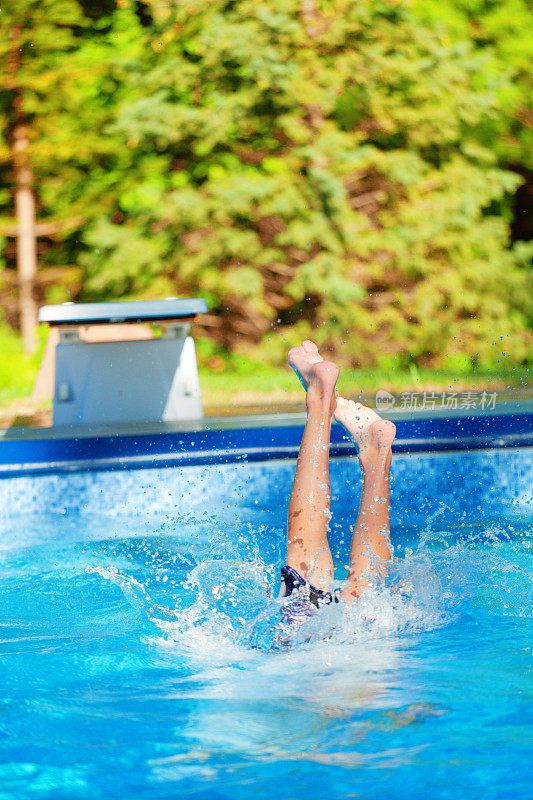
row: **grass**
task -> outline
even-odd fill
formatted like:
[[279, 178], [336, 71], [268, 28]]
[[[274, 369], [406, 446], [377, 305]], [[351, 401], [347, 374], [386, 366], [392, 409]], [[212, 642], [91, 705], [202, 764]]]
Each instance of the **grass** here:
[[[341, 370], [338, 383], [338, 391], [345, 396], [367, 398], [371, 397], [380, 389], [385, 389], [396, 395], [404, 391], [467, 391], [518, 389], [527, 387], [530, 381], [530, 371], [527, 367], [505, 366], [497, 372], [488, 370], [461, 374], [444, 371], [437, 372], [411, 364], [406, 368], [389, 370], [372, 368]], [[204, 405], [211, 407], [236, 406], [300, 403], [303, 399], [302, 390], [293, 372], [285, 366], [276, 366], [241, 359], [236, 363], [216, 371], [205, 366], [199, 368]]]
[[[303, 392], [293, 372], [286, 366], [275, 366], [235, 354], [226, 358], [208, 356], [199, 346], [201, 396], [207, 414], [239, 413], [248, 410], [267, 410], [291, 406], [303, 407]], [[438, 372], [411, 364], [404, 368], [367, 368], [341, 370], [338, 384], [339, 392], [345, 396], [371, 400], [378, 389], [385, 389], [397, 395], [404, 391], [467, 391], [523, 389], [530, 384], [530, 369], [509, 363], [501, 363], [496, 371], [467, 372], [458, 369]], [[41, 361], [47, 334], [46, 328], [39, 329], [39, 346], [37, 352], [30, 356], [24, 354], [22, 341], [4, 321], [0, 319], [0, 428], [12, 425], [51, 425], [51, 400], [37, 406], [31, 400], [32, 387]]]
[[31, 395], [35, 378], [41, 361], [46, 341], [47, 331], [43, 328], [38, 328], [39, 344], [36, 352], [31, 355], [25, 355], [22, 340], [4, 320], [0, 318], [0, 406], [6, 406], [15, 400], [27, 398]]

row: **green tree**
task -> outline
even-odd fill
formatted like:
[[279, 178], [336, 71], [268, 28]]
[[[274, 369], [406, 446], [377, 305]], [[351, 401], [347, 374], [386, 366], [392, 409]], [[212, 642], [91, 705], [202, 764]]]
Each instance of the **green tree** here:
[[[348, 338], [355, 363], [391, 365], [395, 356], [437, 366], [451, 356], [493, 365], [504, 351], [521, 360], [528, 357], [526, 273], [519, 266], [520, 254], [509, 248], [508, 202], [518, 183], [517, 175], [500, 168], [486, 140], [487, 126], [499, 126], [504, 114], [501, 97], [510, 89], [493, 53], [462, 39], [455, 42], [411, 11], [406, 1], [298, 0], [179, 2], [146, 1], [143, 47], [128, 67], [127, 84], [106, 135], [119, 135], [128, 147], [132, 166], [116, 188], [114, 213], [100, 216], [83, 234], [90, 248], [83, 256], [88, 296], [142, 296], [153, 291], [204, 295], [213, 309], [204, 330], [227, 349], [253, 347], [279, 359], [284, 348], [312, 332], [319, 342], [333, 347]], [[133, 19], [133, 7], [124, 1], [113, 24], [129, 28]], [[274, 327], [284, 338], [277, 348], [269, 335]]]
[[[484, 144], [494, 152], [500, 165], [515, 171], [524, 179], [512, 201], [512, 234], [514, 240], [533, 241], [533, 207], [531, 201], [533, 190], [533, 113], [531, 107], [533, 92], [533, 8], [524, 0], [445, 0], [442, 4], [431, 0], [413, 0], [413, 8], [423, 21], [435, 26], [446, 39], [457, 41], [469, 39], [477, 50], [490, 52], [495, 78], [499, 80], [498, 103], [502, 113], [486, 121], [480, 134]], [[531, 255], [531, 247], [523, 247], [524, 260]]]
[[70, 27], [78, 21], [77, 6], [68, 0], [47, 0], [40, 2], [33, 0], [8, 0], [3, 4], [0, 16], [0, 54], [1, 72], [0, 113], [3, 136], [0, 140], [0, 164], [7, 178], [1, 201], [11, 201], [15, 216], [13, 220], [4, 220], [4, 233], [17, 238], [17, 257], [20, 321], [25, 346], [28, 351], [34, 350], [36, 345], [36, 307], [34, 293], [37, 262], [37, 225], [35, 213], [34, 163], [40, 143], [41, 123], [58, 109], [57, 95], [62, 94], [60, 57], [71, 45]]
[[48, 300], [66, 300], [66, 281], [79, 299], [140, 298], [180, 294], [205, 296], [213, 310], [202, 322], [204, 336], [220, 346], [279, 360], [287, 346], [310, 334], [333, 349], [348, 339], [354, 364], [417, 362], [433, 366], [477, 362], [491, 367], [505, 354], [520, 361], [531, 357], [531, 302], [527, 287], [527, 247], [510, 248], [510, 200], [520, 180], [503, 155], [518, 116], [517, 83], [526, 79], [516, 53], [505, 53], [501, 36], [485, 46], [457, 1], [444, 0], [445, 23], [429, 13], [432, 3], [413, 0], [121, 0], [98, 3], [87, 0], [7, 0], [1, 16], [5, 87], [0, 96], [4, 137], [0, 145], [0, 168], [10, 191], [2, 196], [4, 233], [13, 233], [12, 198], [17, 186], [12, 132], [20, 121], [27, 133], [24, 157], [31, 166], [37, 213], [36, 233], [42, 233], [39, 275], [49, 274]]
[[[114, 90], [106, 92], [104, 80], [108, 73], [105, 56], [109, 47], [110, 25], [104, 21], [102, 28], [86, 13], [92, 9], [89, 1], [83, 7], [75, 0], [5, 0], [0, 15], [0, 175], [3, 187], [0, 193], [0, 231], [9, 242], [4, 247], [4, 268], [16, 260], [19, 281], [12, 280], [13, 269], [5, 269], [0, 277], [5, 288], [1, 295], [11, 323], [18, 319], [27, 351], [35, 348], [36, 303], [46, 297], [59, 301], [67, 299], [69, 289], [79, 292], [81, 275], [78, 265], [80, 230], [98, 214], [106, 212], [104, 165], [110, 150], [119, 146], [112, 138], [102, 135], [102, 129], [111, 114], [109, 102]], [[16, 308], [12, 302], [13, 295], [18, 301]], [[41, 266], [37, 272], [37, 255]]]
[[444, 0], [438, 3], [433, 0], [413, 0], [412, 8], [423, 21], [432, 25], [449, 41], [459, 41], [470, 40], [476, 49], [491, 52], [491, 68], [497, 78], [498, 100], [502, 113], [486, 121], [485, 141], [495, 152], [502, 163], [522, 168], [533, 169], [533, 118], [531, 110], [531, 99], [533, 92], [533, 83], [531, 66], [533, 54], [533, 8], [524, 0]]

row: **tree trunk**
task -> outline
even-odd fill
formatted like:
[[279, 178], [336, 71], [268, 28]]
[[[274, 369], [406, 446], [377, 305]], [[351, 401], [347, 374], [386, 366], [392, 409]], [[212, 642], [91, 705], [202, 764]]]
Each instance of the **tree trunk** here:
[[13, 129], [13, 158], [15, 178], [15, 206], [17, 221], [17, 269], [18, 273], [20, 324], [24, 348], [27, 353], [33, 353], [37, 346], [37, 308], [34, 296], [34, 290], [37, 266], [37, 243], [36, 236], [35, 203], [33, 192], [33, 172], [28, 153], [29, 139], [26, 127], [21, 124]]

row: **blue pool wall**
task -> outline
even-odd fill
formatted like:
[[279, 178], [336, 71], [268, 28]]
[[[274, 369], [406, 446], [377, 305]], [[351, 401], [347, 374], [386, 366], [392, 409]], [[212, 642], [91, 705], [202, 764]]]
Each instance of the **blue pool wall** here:
[[[164, 466], [192, 466], [290, 459], [296, 458], [303, 430], [303, 415], [297, 414], [254, 418], [214, 419], [194, 424], [150, 430], [141, 425], [117, 426], [112, 430], [104, 426], [94, 431], [89, 427], [44, 429], [26, 432], [6, 431], [0, 438], [0, 479], [25, 474], [33, 475], [84, 470], [115, 470], [140, 469]], [[459, 414], [432, 417], [411, 414], [408, 418], [392, 417], [398, 429], [393, 452], [400, 454], [533, 446], [533, 403], [511, 404], [504, 410], [489, 414]], [[340, 425], [333, 424], [330, 454], [333, 459], [355, 454], [354, 447]]]
[[[258, 504], [263, 508], [265, 521], [275, 520], [277, 525], [284, 523], [296, 463], [294, 458], [261, 462], [205, 465], [120, 471], [83, 471], [25, 475], [0, 481], [0, 519], [26, 514], [56, 513], [60, 515], [91, 514], [160, 520], [164, 518], [197, 522], [207, 518], [216, 519], [221, 524], [257, 519]], [[393, 460], [391, 475], [392, 503], [392, 527], [398, 529], [407, 524], [424, 525], [444, 519], [449, 523], [493, 521], [505, 517], [527, 517], [532, 515], [533, 448], [504, 448], [457, 452], [399, 454]], [[356, 514], [361, 488], [360, 471], [356, 455], [333, 458], [330, 465], [333, 513], [338, 500]]]
[[[210, 421], [173, 430], [96, 432], [60, 430], [6, 434], [0, 441], [0, 521], [5, 532], [11, 518], [28, 515], [30, 528], [41, 514], [57, 518], [58, 533], [66, 531], [62, 519], [84, 517], [87, 536], [98, 536], [98, 518], [117, 519], [117, 529], [125, 523], [141, 535], [151, 530], [169, 534], [189, 523], [190, 537], [226, 530], [229, 536], [250, 535], [260, 527], [263, 542], [271, 538], [283, 549], [288, 503], [304, 421], [296, 415], [291, 419], [281, 416], [243, 420]], [[486, 527], [510, 518], [519, 521], [532, 518], [533, 456], [533, 409], [514, 406], [504, 412], [487, 415], [396, 419], [397, 436], [391, 474], [391, 527], [394, 541], [409, 537], [409, 531], [479, 525]], [[356, 450], [339, 425], [333, 425], [330, 467], [332, 490], [332, 538], [344, 552], [360, 501], [361, 479]]]

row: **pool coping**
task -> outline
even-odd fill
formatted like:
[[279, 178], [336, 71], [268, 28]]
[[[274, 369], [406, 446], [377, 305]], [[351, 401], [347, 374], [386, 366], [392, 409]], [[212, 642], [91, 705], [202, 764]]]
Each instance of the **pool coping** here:
[[[305, 417], [302, 413], [214, 418], [155, 426], [151, 424], [137, 425], [93, 426], [7, 431], [0, 435], [0, 478], [53, 473], [70, 473], [80, 471], [97, 471], [255, 462], [297, 458]], [[397, 423], [397, 436], [394, 447], [394, 453], [429, 453], [533, 446], [533, 403], [508, 403], [493, 413], [422, 413], [412, 414], [390, 413], [383, 415]], [[333, 424], [330, 454], [332, 458], [356, 455], [356, 449], [339, 424]]]

